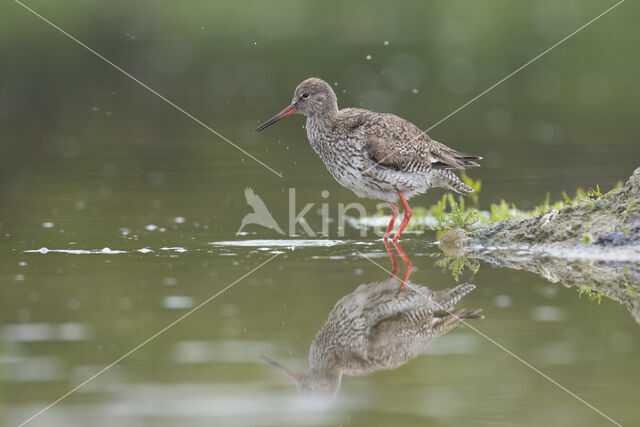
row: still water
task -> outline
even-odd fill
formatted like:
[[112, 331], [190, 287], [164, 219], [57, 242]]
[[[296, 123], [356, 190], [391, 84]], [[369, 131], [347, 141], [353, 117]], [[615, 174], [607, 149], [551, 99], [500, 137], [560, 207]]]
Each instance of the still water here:
[[[543, 259], [507, 267], [486, 258], [458, 260], [442, 254], [431, 231], [404, 232], [400, 247], [414, 266], [405, 286], [390, 277], [395, 265], [381, 240], [371, 233], [362, 238], [357, 221], [330, 222], [328, 236], [321, 236], [323, 203], [335, 219], [339, 205], [358, 200], [336, 184], [306, 142], [301, 117], [293, 116], [257, 136], [252, 129], [288, 103], [296, 83], [314, 74], [334, 84], [341, 105], [395, 112], [425, 129], [603, 10], [602, 2], [497, 2], [479, 7], [466, 2], [408, 2], [400, 9], [387, 2], [348, 2], [332, 6], [268, 2], [176, 5], [172, 2], [112, 2], [91, 6], [81, 1], [63, 9], [39, 0], [28, 4], [284, 175], [279, 178], [19, 7], [4, 6], [0, 55], [6, 59], [0, 90], [0, 424], [15, 427], [114, 362], [118, 362], [28, 423], [33, 426], [306, 425], [605, 425], [607, 419], [515, 358], [519, 357], [624, 426], [639, 423], [640, 304], [634, 291], [640, 289], [640, 262], [597, 264], [597, 278], [581, 259], [564, 263]], [[429, 135], [466, 153], [486, 157], [472, 177], [483, 181], [479, 208], [504, 199], [526, 209], [580, 187], [610, 189], [639, 166], [637, 76], [640, 71], [634, 18], [638, 5], [625, 4], [612, 13], [434, 129]], [[247, 186], [262, 199], [281, 228], [288, 232], [290, 189], [296, 189], [296, 213], [312, 202], [306, 218], [316, 236], [308, 236], [299, 224], [293, 237], [250, 223], [237, 234], [244, 216], [252, 211], [244, 197]], [[589, 297], [580, 287], [620, 282], [616, 299]], [[411, 200], [413, 206], [429, 206], [443, 195], [436, 190]], [[368, 217], [376, 214], [376, 201], [363, 201]], [[405, 263], [393, 247], [401, 278]], [[454, 321], [449, 312], [468, 319]]]
[[[254, 240], [253, 246], [208, 243], [212, 235], [187, 220], [179, 224], [168, 218], [160, 223], [167, 231], [134, 229], [129, 236], [115, 236], [107, 241], [111, 249], [95, 248], [95, 253], [75, 252], [90, 247], [58, 237], [69, 233], [54, 226], [27, 240], [7, 232], [3, 238], [4, 295], [2, 301], [3, 416], [5, 425], [18, 424], [264, 262], [270, 261], [34, 420], [32, 425], [328, 425], [550, 424], [602, 425], [602, 417], [489, 341], [488, 337], [522, 358], [621, 423], [631, 425], [637, 416], [636, 398], [640, 346], [637, 321], [623, 304], [605, 298], [599, 303], [579, 294], [575, 288], [554, 284], [532, 273], [495, 268], [481, 261], [476, 274], [464, 270], [458, 282], [439, 264], [443, 254], [423, 236], [408, 237], [401, 245], [415, 266], [408, 283], [400, 292], [400, 280], [388, 278], [393, 264], [381, 242], [352, 239], [295, 247], [295, 241]], [[483, 318], [466, 319], [467, 324], [449, 330], [444, 296], [429, 306], [428, 295], [449, 294], [463, 282], [476, 285], [451, 310], [482, 310]], [[263, 361], [264, 356], [300, 373], [315, 369], [331, 379], [315, 378], [315, 384], [300, 387]], [[67, 252], [45, 251], [36, 241]], [[336, 369], [345, 372], [343, 379], [334, 378]]]

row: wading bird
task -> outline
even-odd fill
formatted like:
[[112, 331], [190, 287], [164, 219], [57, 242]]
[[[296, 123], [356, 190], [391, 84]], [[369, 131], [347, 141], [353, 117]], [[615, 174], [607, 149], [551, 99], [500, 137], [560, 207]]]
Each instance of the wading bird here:
[[335, 305], [323, 326], [312, 341], [309, 352], [309, 372], [299, 373], [261, 355], [263, 360], [296, 382], [301, 393], [315, 395], [319, 397], [333, 397], [339, 388], [343, 375], [354, 376], [370, 374], [377, 371], [395, 369], [411, 361], [423, 352], [435, 338], [445, 334], [467, 319], [482, 318], [480, 309], [453, 308], [461, 299], [476, 287], [471, 284], [462, 284], [453, 288], [437, 291], [409, 282], [409, 288], [402, 292], [398, 292], [399, 279], [394, 277], [384, 281], [360, 285], [356, 290], [340, 299]]
[[392, 216], [383, 238], [387, 240], [399, 213], [398, 198], [404, 207], [404, 218], [392, 240], [397, 241], [412, 216], [407, 200], [416, 195], [425, 193], [431, 187], [440, 187], [462, 193], [473, 192], [472, 188], [463, 183], [451, 170], [479, 166], [475, 161], [482, 158], [475, 156], [462, 156], [454, 150], [432, 139], [410, 122], [392, 114], [375, 112], [357, 108], [338, 109], [337, 98], [329, 83], [317, 78], [309, 78], [298, 85], [291, 104], [256, 129], [257, 133], [284, 117], [297, 113], [307, 116], [306, 131], [312, 147], [321, 158], [329, 171], [339, 183], [361, 197], [387, 201], [391, 204]]

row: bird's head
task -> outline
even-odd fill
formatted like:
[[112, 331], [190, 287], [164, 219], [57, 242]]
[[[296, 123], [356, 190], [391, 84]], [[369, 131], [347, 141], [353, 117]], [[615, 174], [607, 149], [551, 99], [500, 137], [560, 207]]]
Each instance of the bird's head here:
[[297, 86], [292, 102], [289, 106], [258, 127], [255, 131], [259, 132], [272, 124], [287, 116], [295, 113], [304, 114], [305, 116], [322, 115], [331, 115], [338, 112], [337, 98], [333, 90], [330, 85], [321, 79], [312, 77], [305, 80]]
[[288, 368], [264, 356], [260, 356], [260, 358], [280, 372], [296, 382], [300, 394], [306, 396], [311, 396], [323, 399], [330, 399], [334, 397], [341, 385], [341, 375], [338, 371], [332, 372], [312, 372], [303, 374]]

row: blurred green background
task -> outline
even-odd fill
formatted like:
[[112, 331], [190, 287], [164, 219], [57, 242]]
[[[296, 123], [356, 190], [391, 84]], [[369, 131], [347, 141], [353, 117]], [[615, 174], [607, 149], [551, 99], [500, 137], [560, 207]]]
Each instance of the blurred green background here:
[[[254, 127], [289, 103], [294, 87], [307, 76], [318, 76], [336, 85], [340, 106], [357, 106], [395, 113], [427, 128], [613, 4], [599, 1], [551, 1], [517, 2], [505, 1], [476, 3], [465, 1], [391, 2], [144, 2], [29, 2], [34, 9], [286, 176], [281, 180], [13, 2], [3, 4], [0, 53], [3, 59], [0, 83], [0, 119], [2, 124], [1, 195], [3, 213], [16, 220], [51, 195], [108, 204], [146, 206], [166, 192], [180, 192], [179, 204], [214, 211], [220, 202], [242, 208], [244, 200], [235, 196], [242, 187], [252, 185], [261, 196], [278, 186], [310, 188], [311, 200], [319, 199], [315, 187], [331, 190], [336, 201], [353, 200], [351, 192], [336, 185], [307, 143], [302, 117], [296, 116], [257, 136]], [[504, 198], [527, 207], [544, 199], [547, 190], [558, 200], [562, 191], [599, 184], [605, 189], [628, 176], [640, 159], [637, 127], [640, 60], [634, 53], [638, 40], [634, 22], [638, 6], [628, 1], [429, 132], [432, 137], [462, 151], [485, 156], [482, 168], [472, 172], [485, 183], [483, 197], [486, 204]]]
[[[0, 4], [0, 283], [0, 317], [3, 327], [0, 407], [5, 425], [15, 425], [183, 313], [165, 297], [188, 297], [192, 307], [268, 258], [270, 252], [243, 248], [211, 249], [210, 241], [233, 240], [247, 208], [243, 190], [250, 185], [282, 225], [286, 223], [289, 187], [296, 187], [298, 204], [321, 203], [320, 191], [329, 190], [332, 209], [357, 198], [335, 182], [307, 143], [301, 116], [294, 116], [256, 136], [254, 128], [290, 102], [294, 87], [306, 77], [319, 76], [334, 85], [341, 107], [354, 106], [395, 113], [426, 129], [615, 3], [592, 1], [299, 1], [27, 1], [27, 5], [285, 176], [276, 176], [14, 2]], [[304, 370], [309, 343], [337, 300], [363, 282], [381, 280], [386, 273], [353, 255], [354, 241], [338, 250], [314, 248], [286, 252], [250, 281], [212, 304], [210, 309], [129, 360], [89, 388], [35, 421], [33, 425], [111, 425], [115, 415], [121, 425], [201, 424], [242, 425], [358, 424], [362, 425], [529, 424], [601, 424], [603, 419], [471, 332], [452, 332], [473, 341], [472, 351], [424, 357], [402, 369], [345, 383], [345, 396], [334, 411], [309, 413], [299, 408], [282, 417], [292, 402], [280, 399], [295, 389], [256, 358], [262, 351]], [[481, 209], [503, 198], [525, 209], [581, 186], [609, 189], [640, 165], [638, 3], [626, 2], [430, 131], [430, 136], [465, 153], [485, 156], [482, 165], [471, 176], [482, 180]], [[635, 421], [639, 347], [637, 326], [624, 307], [607, 300], [600, 306], [531, 274], [483, 267], [473, 280], [479, 287], [464, 303], [485, 309], [484, 331], [518, 352], [625, 424]], [[444, 289], [456, 283], [433, 264], [422, 244], [432, 235], [407, 236], [417, 283]], [[224, 354], [185, 364], [170, 353], [189, 340], [208, 342]], [[66, 341], [53, 332], [28, 339], [14, 326], [66, 323], [83, 325]], [[88, 255], [24, 253], [39, 248], [153, 250], [150, 254]], [[539, 321], [530, 315], [540, 306], [555, 306], [562, 320]], [[412, 202], [425, 207], [442, 196], [434, 190]], [[277, 238], [271, 231], [255, 227], [248, 230], [256, 238]], [[506, 294], [514, 304], [503, 309], [495, 300]], [[371, 241], [371, 252], [384, 256], [382, 245]], [[319, 229], [320, 216], [308, 215], [312, 228]], [[375, 201], [361, 201], [374, 213]], [[181, 253], [161, 247], [182, 247]]]

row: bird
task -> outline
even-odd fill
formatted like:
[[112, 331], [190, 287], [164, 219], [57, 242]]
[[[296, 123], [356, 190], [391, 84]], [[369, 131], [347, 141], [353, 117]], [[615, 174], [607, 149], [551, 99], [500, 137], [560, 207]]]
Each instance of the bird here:
[[245, 215], [242, 220], [241, 225], [236, 234], [239, 234], [247, 224], [257, 224], [274, 230], [281, 234], [285, 234], [283, 230], [279, 226], [269, 211], [264, 202], [260, 197], [253, 192], [252, 188], [248, 187], [245, 190], [245, 197], [248, 205], [253, 208], [254, 212]]
[[359, 197], [388, 201], [391, 206], [392, 216], [385, 233], [384, 240], [388, 239], [399, 212], [398, 198], [404, 209], [404, 219], [392, 239], [397, 241], [411, 218], [412, 212], [407, 200], [416, 195], [425, 193], [430, 188], [439, 187], [461, 193], [470, 193], [474, 190], [459, 179], [451, 170], [480, 166], [475, 160], [481, 160], [481, 156], [465, 156], [430, 137], [409, 121], [390, 113], [381, 113], [359, 108], [338, 108], [337, 98], [331, 86], [320, 78], [312, 77], [303, 81], [296, 87], [291, 104], [255, 129], [259, 132], [291, 114], [302, 114], [306, 116], [306, 133], [311, 146], [320, 157], [330, 173], [341, 185], [352, 190]]
[[475, 288], [473, 284], [461, 284], [449, 289], [434, 291], [425, 286], [408, 283], [408, 289], [398, 293], [399, 278], [390, 278], [384, 281], [362, 284], [351, 293], [341, 298], [335, 305], [324, 324], [312, 341], [309, 352], [309, 370], [305, 373], [298, 373], [265, 356], [260, 356], [264, 361], [295, 381], [301, 394], [332, 398], [340, 388], [342, 375], [354, 376], [370, 374], [377, 371], [395, 369], [411, 361], [424, 351], [434, 339], [448, 332], [465, 319], [482, 318], [480, 309], [454, 309], [454, 305]]

